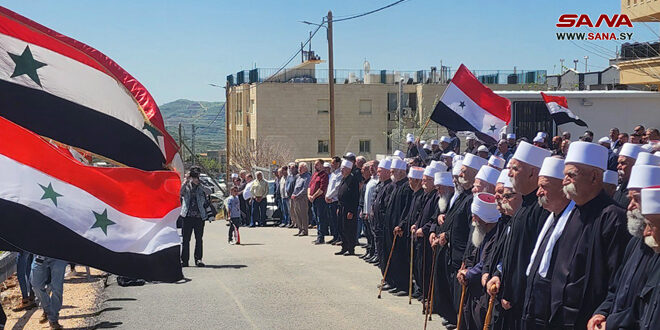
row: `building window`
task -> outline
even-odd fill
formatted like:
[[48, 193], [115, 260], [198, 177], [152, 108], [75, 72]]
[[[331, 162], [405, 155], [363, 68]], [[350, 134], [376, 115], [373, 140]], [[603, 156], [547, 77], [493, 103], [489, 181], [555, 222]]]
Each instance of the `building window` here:
[[329, 151], [329, 144], [328, 140], [318, 140], [318, 152], [319, 154], [328, 153]]
[[359, 101], [359, 114], [372, 114], [372, 100], [370, 99], [364, 99]]
[[242, 93], [237, 93], [235, 98], [236, 110], [236, 124], [238, 125], [242, 125], [243, 123], [243, 116], [242, 97]]
[[359, 143], [359, 152], [362, 153], [370, 153], [370, 140], [360, 140]]
[[249, 112], [251, 113], [255, 113], [255, 100], [253, 99], [250, 100], [250, 105]]
[[[416, 93], [404, 93], [402, 97], [402, 108], [408, 107], [412, 109], [413, 111], [417, 110], [417, 97]], [[388, 112], [397, 112], [397, 101], [398, 93], [388, 93]]]
[[325, 114], [329, 113], [329, 100], [327, 99], [318, 99], [317, 102], [317, 113], [320, 114]]

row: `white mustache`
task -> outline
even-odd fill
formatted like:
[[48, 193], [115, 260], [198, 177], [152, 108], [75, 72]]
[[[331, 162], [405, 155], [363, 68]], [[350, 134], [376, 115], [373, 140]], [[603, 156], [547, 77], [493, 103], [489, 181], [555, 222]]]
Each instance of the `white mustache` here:
[[627, 228], [629, 232], [632, 236], [640, 238], [643, 236], [643, 232], [645, 227], [645, 223], [644, 218], [639, 209], [636, 209], [632, 211], [627, 211]]
[[653, 237], [651, 236], [645, 236], [644, 238], [644, 242], [647, 246], [651, 248], [657, 253], [658, 249], [660, 249], [660, 247]]
[[577, 193], [574, 183], [571, 183], [571, 184], [563, 186], [563, 188], [562, 189], [567, 198], [572, 200], [575, 195], [576, 197]]

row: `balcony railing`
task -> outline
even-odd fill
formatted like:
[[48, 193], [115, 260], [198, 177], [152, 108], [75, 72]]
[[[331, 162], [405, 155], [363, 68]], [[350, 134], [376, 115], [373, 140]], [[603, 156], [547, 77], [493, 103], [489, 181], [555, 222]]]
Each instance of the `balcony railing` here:
[[653, 42], [631, 43], [625, 43], [621, 45], [621, 53], [619, 57], [620, 60], [634, 60], [653, 57], [660, 57], [660, 41], [655, 41]]
[[[374, 70], [364, 71], [366, 70], [334, 69], [334, 80], [336, 84], [396, 84], [402, 77], [405, 84], [433, 83], [438, 84], [447, 84], [451, 79], [454, 72], [446, 66], [443, 70], [436, 71], [428, 70], [406, 71]], [[279, 83], [308, 83], [327, 84], [329, 80], [329, 71], [325, 69], [290, 69], [258, 68], [257, 69], [240, 71], [233, 75], [226, 76], [230, 85], [238, 85], [246, 83], [262, 83], [266, 82]], [[472, 72], [483, 84], [546, 84], [547, 70], [476, 70]]]

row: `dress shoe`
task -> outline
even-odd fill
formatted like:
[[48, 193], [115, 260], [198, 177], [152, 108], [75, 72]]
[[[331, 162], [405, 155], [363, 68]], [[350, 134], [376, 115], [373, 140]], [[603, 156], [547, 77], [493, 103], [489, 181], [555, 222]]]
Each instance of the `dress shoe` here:
[[449, 324], [445, 327], [449, 330], [453, 330], [457, 328], [457, 326], [452, 324]]
[[342, 245], [342, 241], [336, 241], [336, 242], [331, 245], [337, 246]]
[[337, 240], [335, 238], [331, 239], [331, 240], [327, 242], [327, 244], [331, 244], [331, 245], [335, 243]]
[[34, 300], [33, 299], [25, 298], [27, 299], [22, 299], [22, 300], [18, 306], [11, 310], [15, 312], [20, 312], [20, 311], [32, 309], [34, 307], [36, 307], [36, 304]]
[[344, 256], [354, 256], [355, 254], [355, 252], [353, 251], [349, 251], [345, 253]]
[[394, 294], [395, 293], [401, 291], [401, 290], [395, 287], [392, 287], [387, 291]]
[[412, 297], [416, 299], [421, 298], [422, 295], [420, 291], [414, 291], [412, 295]]
[[378, 264], [379, 262], [379, 258], [375, 256], [373, 257], [369, 260], [368, 261], [369, 263], [374, 264]]
[[303, 233], [299, 235], [297, 236], [308, 236], [308, 233]]
[[64, 328], [57, 322], [59, 321], [55, 321], [53, 322], [49, 322], [50, 328], [53, 330], [59, 330]]
[[335, 254], [333, 255], [344, 255], [347, 251], [342, 249], [341, 251], [333, 253]]
[[301, 233], [299, 232], [293, 235], [294, 236], [300, 236]]
[[43, 312], [39, 320], [40, 325], [41, 324], [45, 324], [44, 323], [48, 322], [47, 314], [44, 312]]
[[189, 267], [189, 263], [187, 262], [182, 262], [181, 265], [183, 267]]
[[385, 283], [385, 284], [382, 288], [382, 290], [387, 291], [393, 289], [393, 288], [389, 283]]
[[286, 224], [280, 224], [278, 227], [282, 228], [286, 226]]
[[399, 291], [392, 294], [395, 296], [401, 297], [405, 296], [408, 296], [408, 292], [404, 290], [401, 290], [403, 291]]
[[314, 243], [312, 244], [317, 245], [321, 245], [326, 243], [322, 240], [316, 240], [312, 242]]
[[205, 264], [200, 260], [196, 260], [195, 263], [196, 266], [199, 267], [205, 267]]

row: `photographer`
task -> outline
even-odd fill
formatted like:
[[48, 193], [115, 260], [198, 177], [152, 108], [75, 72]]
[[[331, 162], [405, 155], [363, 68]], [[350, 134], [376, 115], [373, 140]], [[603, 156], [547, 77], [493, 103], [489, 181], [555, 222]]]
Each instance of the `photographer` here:
[[183, 218], [183, 238], [181, 255], [182, 267], [188, 267], [190, 238], [191, 239], [193, 230], [195, 235], [195, 243], [194, 258], [196, 266], [201, 267], [205, 266], [202, 260], [202, 239], [204, 227], [204, 221], [207, 220], [207, 212], [204, 206], [206, 200], [206, 196], [209, 192], [201, 183], [199, 179], [200, 171], [200, 167], [192, 167], [187, 178], [182, 187], [180, 193], [182, 199], [181, 214]]

